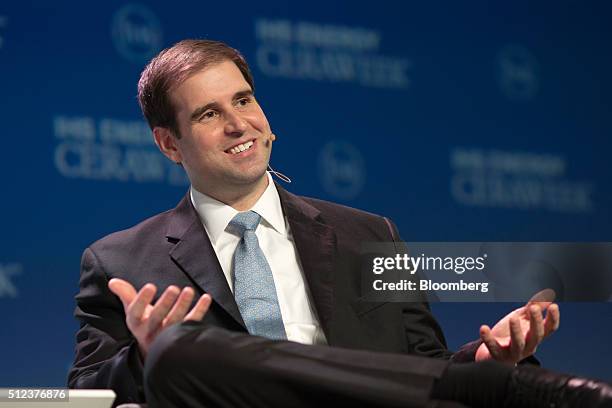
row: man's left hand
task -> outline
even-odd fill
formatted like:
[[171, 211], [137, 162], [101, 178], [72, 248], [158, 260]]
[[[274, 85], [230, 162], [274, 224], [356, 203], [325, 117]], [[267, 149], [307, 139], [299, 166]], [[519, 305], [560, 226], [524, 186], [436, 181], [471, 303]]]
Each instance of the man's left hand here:
[[[535, 353], [538, 346], [544, 339], [558, 329], [560, 320], [560, 314], [558, 305], [551, 302], [530, 302], [526, 305], [511, 312], [498, 322], [492, 329], [485, 325], [480, 327], [480, 337], [483, 341], [476, 353], [475, 361], [480, 361], [491, 359], [510, 364], [514, 364]], [[546, 312], [546, 318], [543, 317], [543, 312]]]

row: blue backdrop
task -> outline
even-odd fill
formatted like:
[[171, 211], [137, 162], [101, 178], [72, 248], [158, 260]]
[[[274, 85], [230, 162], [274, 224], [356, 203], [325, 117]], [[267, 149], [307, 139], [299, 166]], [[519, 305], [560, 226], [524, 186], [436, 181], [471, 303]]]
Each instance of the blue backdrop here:
[[[63, 385], [73, 356], [75, 322], [72, 316], [82, 250], [94, 240], [175, 205], [187, 189], [186, 177], [158, 153], [136, 103], [136, 82], [149, 57], [180, 39], [202, 37], [222, 40], [241, 50], [250, 62], [256, 81], [256, 93], [278, 138], [271, 165], [292, 177], [291, 192], [332, 200], [393, 218], [406, 241], [612, 241], [610, 170], [612, 70], [610, 3], [601, 2], [412, 2], [312, 1], [306, 2], [126, 2], [1, 4], [0, 9], [0, 124], [3, 146], [0, 257], [0, 385]], [[612, 304], [602, 303], [562, 304], [562, 329], [542, 345], [538, 354], [547, 367], [612, 380], [612, 353], [607, 349], [612, 335]], [[500, 304], [435, 304], [433, 308], [454, 348], [475, 337], [480, 323], [493, 323], [516, 305]]]

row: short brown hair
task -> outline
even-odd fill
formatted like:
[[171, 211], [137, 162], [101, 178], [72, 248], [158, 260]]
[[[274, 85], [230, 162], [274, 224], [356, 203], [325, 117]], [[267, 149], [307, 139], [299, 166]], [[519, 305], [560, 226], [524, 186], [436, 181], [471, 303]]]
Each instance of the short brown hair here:
[[234, 62], [254, 92], [254, 84], [251, 72], [245, 59], [239, 51], [222, 42], [210, 40], [196, 39], [188, 39], [179, 42], [169, 48], [163, 50], [148, 63], [141, 75], [138, 84], [138, 100], [142, 111], [151, 129], [155, 127], [165, 127], [171, 129], [178, 139], [180, 138], [175, 109], [169, 97], [169, 92], [194, 74], [212, 65], [228, 60]]

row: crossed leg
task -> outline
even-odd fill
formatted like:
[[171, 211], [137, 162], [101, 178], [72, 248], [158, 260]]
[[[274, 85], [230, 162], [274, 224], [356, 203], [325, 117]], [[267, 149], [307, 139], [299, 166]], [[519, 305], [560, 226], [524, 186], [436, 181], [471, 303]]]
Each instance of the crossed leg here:
[[449, 362], [412, 356], [345, 349], [325, 346], [311, 346], [288, 341], [275, 341], [214, 327], [207, 327], [198, 322], [186, 322], [169, 328], [162, 333], [150, 349], [145, 368], [145, 388], [149, 407], [179, 407], [184, 408], [207, 407], [312, 407], [324, 401], [331, 404], [354, 406], [422, 407], [428, 406], [434, 381], [443, 374]]

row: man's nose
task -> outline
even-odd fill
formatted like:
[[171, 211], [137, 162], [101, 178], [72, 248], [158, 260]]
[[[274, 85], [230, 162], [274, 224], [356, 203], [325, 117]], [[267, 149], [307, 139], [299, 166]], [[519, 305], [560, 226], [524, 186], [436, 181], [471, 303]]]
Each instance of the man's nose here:
[[226, 114], [225, 133], [229, 135], [236, 135], [241, 136], [247, 129], [247, 124], [245, 120], [238, 114], [234, 112], [230, 112]]

